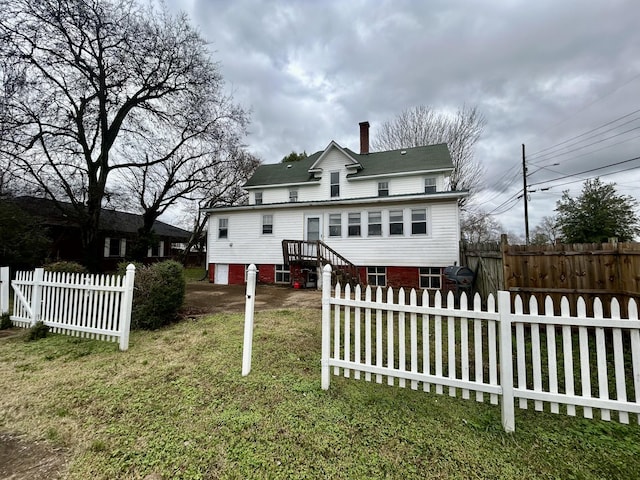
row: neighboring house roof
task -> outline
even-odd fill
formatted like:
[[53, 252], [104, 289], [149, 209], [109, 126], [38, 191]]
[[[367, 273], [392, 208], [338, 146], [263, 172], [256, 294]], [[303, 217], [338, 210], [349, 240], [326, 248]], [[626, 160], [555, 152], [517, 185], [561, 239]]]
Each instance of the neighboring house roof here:
[[302, 160], [294, 162], [261, 165], [254, 174], [244, 186], [248, 189], [269, 186], [279, 186], [301, 184], [319, 181], [313, 174], [318, 168], [321, 158], [332, 148], [337, 148], [349, 156], [350, 166], [356, 166], [358, 170], [349, 174], [347, 178], [354, 179], [365, 178], [375, 176], [390, 176], [421, 172], [447, 172], [453, 170], [453, 165], [447, 145], [441, 144], [371, 153], [367, 154], [358, 154], [347, 148], [343, 148], [332, 141], [325, 150], [317, 152]]
[[[72, 227], [76, 226], [72, 219], [74, 214], [70, 203], [60, 202], [62, 209], [58, 208], [53, 200], [44, 198], [25, 196], [10, 199], [23, 210], [32, 216], [42, 219], [43, 223], [49, 225]], [[143, 224], [143, 219], [141, 215], [102, 208], [100, 216], [100, 230], [104, 232], [115, 232], [131, 234], [136, 234]], [[187, 240], [190, 236], [190, 232], [163, 222], [156, 219], [153, 226], [155, 234], [162, 237], [170, 237], [177, 240]], [[67, 209], [69, 213], [65, 213]]]

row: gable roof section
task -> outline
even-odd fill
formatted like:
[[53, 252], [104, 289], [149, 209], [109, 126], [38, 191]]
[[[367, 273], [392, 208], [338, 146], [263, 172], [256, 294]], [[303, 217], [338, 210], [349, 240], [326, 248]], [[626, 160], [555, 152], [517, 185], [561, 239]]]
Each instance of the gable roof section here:
[[331, 149], [337, 149], [346, 157], [349, 162], [347, 165], [347, 168], [362, 168], [362, 166], [354, 157], [354, 153], [348, 149], [344, 149], [334, 141], [331, 141], [318, 158], [310, 168], [310, 172], [315, 171], [321, 171], [320, 165], [323, 159], [327, 156]]
[[360, 168], [347, 176], [351, 179], [364, 178], [374, 176], [396, 175], [409, 174], [413, 172], [449, 172], [454, 169], [449, 151], [446, 144], [440, 144], [364, 154], [358, 154], [347, 148], [342, 148], [336, 143], [332, 141], [325, 150], [317, 152], [302, 160], [294, 162], [261, 165], [243, 187], [251, 189], [271, 186], [296, 185], [317, 182], [318, 178], [314, 177], [313, 172], [317, 171], [322, 159], [331, 148], [338, 148], [350, 161], [350, 165]]

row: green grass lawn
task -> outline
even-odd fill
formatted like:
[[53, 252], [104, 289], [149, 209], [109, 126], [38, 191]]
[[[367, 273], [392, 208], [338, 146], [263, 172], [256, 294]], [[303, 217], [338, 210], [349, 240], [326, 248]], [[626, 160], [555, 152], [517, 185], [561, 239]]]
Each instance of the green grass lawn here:
[[243, 315], [219, 315], [178, 324], [157, 332], [133, 332], [128, 352], [119, 352], [115, 344], [55, 335], [29, 344], [19, 337], [0, 340], [0, 431], [19, 434], [65, 448], [69, 459], [68, 479], [155, 478], [525, 478], [636, 478], [640, 469], [640, 427], [516, 409], [516, 433], [507, 435], [502, 429], [499, 406], [331, 376], [330, 391], [320, 390], [320, 311], [270, 311], [256, 314], [252, 374], [241, 377]]

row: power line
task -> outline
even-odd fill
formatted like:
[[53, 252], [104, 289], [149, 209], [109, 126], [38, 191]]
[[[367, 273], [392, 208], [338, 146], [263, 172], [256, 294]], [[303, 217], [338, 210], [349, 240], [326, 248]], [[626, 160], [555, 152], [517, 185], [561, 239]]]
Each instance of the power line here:
[[[624, 131], [603, 139], [598, 140], [593, 142], [573, 149], [562, 153], [557, 153], [556, 156], [562, 156], [597, 144], [620, 136], [631, 132], [636, 130], [640, 130], [640, 126]], [[554, 153], [549, 153], [550, 156]], [[541, 158], [543, 157], [538, 157]]]
[[[634, 111], [617, 118], [601, 125], [581, 134], [575, 136], [556, 144], [546, 148], [537, 151], [528, 156], [528, 160], [530, 160], [543, 152], [550, 150], [565, 144], [573, 140], [580, 138], [596, 131], [602, 128], [617, 122], [634, 114], [640, 112], [640, 108]], [[606, 133], [605, 131], [600, 133]]]
[[[566, 178], [572, 177], [600, 170], [614, 166], [623, 164], [638, 160], [640, 160], [640, 156], [633, 158], [599, 167], [594, 168], [590, 169], [584, 171], [566, 175], [553, 179], [539, 182], [530, 184], [530, 187], [543, 184], [552, 182]], [[627, 169], [630, 170], [640, 167], [637, 166]], [[626, 171], [625, 169], [620, 171]], [[616, 171], [612, 173], [617, 173]]]

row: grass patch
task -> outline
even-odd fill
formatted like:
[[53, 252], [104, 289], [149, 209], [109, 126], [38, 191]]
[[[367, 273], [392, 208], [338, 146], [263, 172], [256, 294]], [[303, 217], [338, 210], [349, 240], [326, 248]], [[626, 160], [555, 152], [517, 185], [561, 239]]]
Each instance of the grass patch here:
[[204, 280], [202, 278], [206, 278], [207, 270], [203, 267], [187, 267], [183, 269], [183, 274], [186, 282], [191, 282]]
[[222, 314], [150, 332], [132, 332], [129, 351], [119, 352], [116, 344], [53, 334], [37, 342], [25, 343], [20, 337], [0, 341], [0, 375], [4, 386], [0, 402], [0, 431], [17, 432], [67, 448], [70, 458], [68, 479], [143, 478], [149, 474], [161, 478], [404, 478], [634, 478], [640, 470], [640, 427], [516, 409], [516, 432], [510, 436], [502, 431], [499, 406], [332, 376], [330, 391], [320, 390], [320, 311], [282, 310], [256, 313], [252, 373], [247, 377], [241, 377], [243, 315]]

